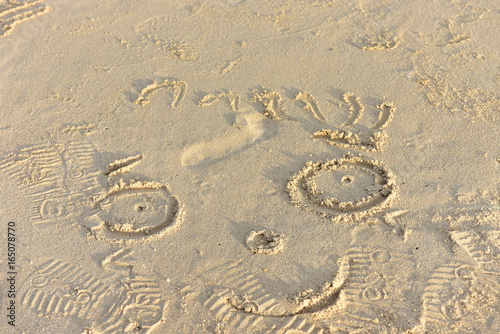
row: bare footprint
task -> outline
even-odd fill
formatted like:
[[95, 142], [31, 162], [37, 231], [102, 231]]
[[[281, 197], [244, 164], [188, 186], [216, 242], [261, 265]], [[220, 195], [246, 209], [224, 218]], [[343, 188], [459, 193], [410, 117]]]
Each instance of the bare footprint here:
[[183, 166], [194, 167], [207, 167], [232, 156], [243, 152], [253, 146], [259, 143], [270, 139], [277, 134], [277, 128], [273, 121], [256, 112], [250, 113], [239, 113], [235, 115], [235, 121], [233, 124], [233, 129], [228, 135], [211, 140], [207, 142], [196, 143], [186, 148], [181, 158], [181, 162]]

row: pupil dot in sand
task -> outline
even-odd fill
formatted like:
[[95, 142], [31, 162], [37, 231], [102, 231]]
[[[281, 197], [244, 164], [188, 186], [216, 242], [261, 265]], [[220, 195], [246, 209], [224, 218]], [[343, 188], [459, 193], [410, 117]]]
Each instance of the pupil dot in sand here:
[[284, 239], [282, 235], [275, 233], [271, 231], [263, 230], [257, 232], [253, 230], [247, 238], [246, 244], [250, 251], [254, 253], [264, 254], [269, 255], [275, 254], [279, 252], [283, 249], [283, 243]]
[[353, 177], [349, 175], [345, 175], [341, 180], [343, 184], [348, 184], [352, 183], [354, 179]]
[[135, 210], [140, 213], [140, 212], [149, 210], [153, 209], [151, 203], [146, 202], [143, 202], [135, 204]]

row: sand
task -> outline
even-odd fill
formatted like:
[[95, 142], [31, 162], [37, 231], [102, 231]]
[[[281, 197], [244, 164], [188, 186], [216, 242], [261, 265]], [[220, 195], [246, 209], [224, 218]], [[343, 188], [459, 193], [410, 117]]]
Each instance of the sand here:
[[136, 1], [0, 0], [0, 231], [2, 247], [0, 259], [0, 333], [110, 334], [115, 333], [500, 333], [500, 5], [497, 0], [411, 1], [398, 0]]

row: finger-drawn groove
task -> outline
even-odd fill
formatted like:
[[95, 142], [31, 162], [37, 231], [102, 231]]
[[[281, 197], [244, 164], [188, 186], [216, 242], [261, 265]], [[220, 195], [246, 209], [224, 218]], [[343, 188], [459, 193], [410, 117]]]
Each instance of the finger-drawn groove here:
[[396, 108], [392, 102], [384, 102], [380, 104], [376, 107], [381, 110], [380, 111], [377, 122], [374, 125], [374, 129], [383, 129], [387, 127], [393, 119]]
[[124, 158], [125, 159], [120, 159], [111, 163], [107, 165], [107, 170], [104, 175], [114, 176], [120, 173], [124, 173], [130, 171], [130, 169], [142, 160], [143, 156], [144, 155], [140, 154], [135, 156]]
[[228, 92], [223, 92], [215, 94], [209, 94], [205, 96], [199, 101], [198, 105], [202, 107], [205, 107], [210, 105], [222, 99], [227, 99], [227, 100], [230, 105], [232, 111], [234, 112], [238, 112], [239, 108], [239, 103], [240, 97], [238, 94], [234, 94], [234, 93], [230, 91]]
[[[230, 333], [248, 333], [256, 331], [262, 328], [270, 327], [274, 329], [267, 332], [272, 333], [279, 333], [292, 332], [296, 331], [302, 333], [320, 334], [327, 333], [325, 329], [317, 325], [308, 319], [298, 316], [285, 316], [273, 317], [258, 315], [254, 313], [259, 307], [257, 303], [251, 302], [247, 302], [244, 308], [238, 308], [233, 305], [234, 293], [229, 289], [225, 288], [223, 289], [216, 289], [212, 295], [204, 304], [206, 308], [210, 310], [217, 320], [224, 323], [224, 327], [230, 330]], [[268, 322], [270, 326], [264, 326]]]
[[253, 102], [257, 102], [261, 103], [264, 107], [264, 115], [269, 118], [275, 120], [279, 120], [287, 117], [284, 111], [284, 107], [282, 104], [282, 98], [280, 94], [276, 92], [264, 90], [263, 92], [259, 93], [254, 90], [254, 95], [251, 100]]
[[101, 264], [101, 267], [105, 270], [111, 271], [112, 270], [124, 270], [128, 271], [130, 276], [132, 276], [133, 265], [131, 262], [127, 262], [125, 259], [130, 257], [132, 253], [132, 250], [127, 248], [122, 248], [104, 259]]
[[341, 290], [349, 274], [349, 264], [347, 260], [342, 262], [334, 280], [325, 284], [319, 293], [313, 293], [309, 291], [300, 294], [295, 300], [295, 302], [285, 300], [279, 301], [273, 298], [257, 277], [243, 267], [241, 263], [230, 264], [226, 270], [222, 274], [225, 280], [223, 285], [224, 289], [215, 300], [211, 297], [206, 305], [210, 304], [210, 307], [215, 310], [215, 305], [224, 305], [224, 312], [234, 311], [238, 311], [242, 313], [272, 318], [288, 318], [305, 314], [314, 313], [331, 307], [336, 304]]
[[362, 50], [370, 51], [383, 50], [391, 50], [396, 48], [400, 43], [399, 41], [395, 40], [390, 40], [382, 42], [374, 41], [367, 41], [367, 45], [361, 46]]
[[306, 105], [302, 108], [305, 110], [312, 113], [314, 118], [318, 119], [322, 122], [327, 122], [326, 118], [321, 111], [318, 103], [314, 97], [314, 96], [308, 93], [302, 92], [300, 92], [296, 95], [294, 100], [303, 102]]
[[137, 181], [128, 183], [119, 183], [111, 187], [109, 192], [96, 201], [93, 209], [96, 213], [93, 217], [97, 219], [97, 224], [95, 221], [83, 222], [82, 224], [90, 229], [92, 235], [98, 239], [113, 243], [118, 243], [130, 245], [157, 240], [169, 232], [177, 228], [184, 218], [184, 210], [178, 198], [170, 192], [167, 187], [156, 182]]
[[375, 132], [371, 135], [360, 133], [354, 133], [348, 130], [339, 130], [323, 129], [313, 133], [313, 137], [325, 139], [328, 144], [344, 148], [351, 148], [374, 152], [379, 151], [383, 151], [387, 140], [387, 133], [384, 131], [379, 131]]
[[343, 98], [344, 102], [348, 104], [349, 108], [349, 115], [346, 121], [343, 125], [343, 126], [347, 126], [355, 124], [362, 118], [364, 113], [365, 107], [362, 103], [359, 97], [358, 97], [351, 93], [347, 92], [343, 94]]
[[187, 83], [183, 81], [172, 81], [167, 79], [159, 83], [156, 81], [142, 89], [134, 104], [143, 106], [149, 104], [150, 102], [149, 98], [153, 93], [162, 88], [166, 88], [168, 90], [173, 92], [173, 99], [170, 106], [174, 108], [179, 106], [184, 98], [187, 90]]

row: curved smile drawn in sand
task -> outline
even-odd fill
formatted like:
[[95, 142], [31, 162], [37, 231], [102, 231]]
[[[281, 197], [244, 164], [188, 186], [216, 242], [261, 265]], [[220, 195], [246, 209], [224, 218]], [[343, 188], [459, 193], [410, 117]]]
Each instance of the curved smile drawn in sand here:
[[239, 333], [248, 331], [262, 326], [269, 321], [268, 325], [278, 329], [284, 333], [288, 330], [292, 331], [312, 333], [327, 333], [321, 324], [317, 324], [309, 317], [320, 312], [332, 309], [335, 313], [338, 308], [339, 296], [346, 281], [349, 269], [348, 261], [343, 261], [335, 279], [324, 286], [321, 292], [315, 294], [308, 291], [301, 294], [294, 300], [276, 298], [269, 292], [256, 275], [248, 271], [241, 262], [228, 264], [223, 273], [225, 284], [218, 288], [214, 289], [213, 293], [204, 303], [205, 307], [214, 314], [216, 318], [225, 323], [225, 327]]
[[317, 293], [305, 292], [296, 297], [294, 302], [285, 300], [280, 302], [273, 299], [267, 294], [268, 302], [263, 298], [250, 299], [244, 291], [242, 295], [234, 295], [227, 299], [227, 303], [237, 310], [261, 316], [276, 317], [290, 317], [302, 314], [315, 313], [335, 306], [339, 299], [339, 296], [348, 278], [349, 272], [349, 261], [345, 258], [341, 263], [335, 278], [324, 286], [321, 292]]

